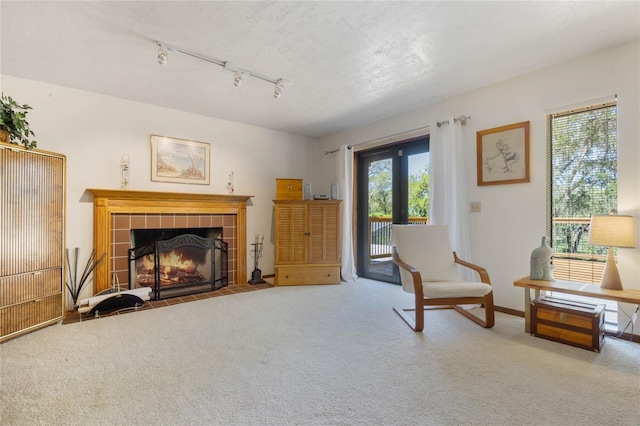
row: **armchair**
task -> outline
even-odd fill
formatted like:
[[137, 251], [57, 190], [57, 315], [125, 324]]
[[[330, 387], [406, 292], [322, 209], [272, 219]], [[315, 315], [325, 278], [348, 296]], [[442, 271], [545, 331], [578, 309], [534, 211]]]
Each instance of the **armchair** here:
[[[395, 312], [415, 331], [422, 331], [424, 327], [424, 310], [429, 306], [450, 307], [485, 328], [491, 328], [494, 324], [494, 311], [492, 287], [488, 273], [484, 268], [459, 259], [450, 246], [448, 226], [444, 225], [392, 225], [393, 253], [393, 262], [399, 266], [403, 290], [415, 294], [415, 308], [394, 308]], [[479, 274], [481, 282], [461, 281], [456, 264], [471, 269]], [[485, 316], [484, 320], [458, 305], [480, 304], [484, 306]], [[415, 311], [415, 320], [406, 314], [410, 311]]]

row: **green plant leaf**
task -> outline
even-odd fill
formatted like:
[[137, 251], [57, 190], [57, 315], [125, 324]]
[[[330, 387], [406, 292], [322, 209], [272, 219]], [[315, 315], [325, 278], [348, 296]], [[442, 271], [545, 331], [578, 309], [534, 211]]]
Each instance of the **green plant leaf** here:
[[20, 105], [12, 98], [3, 94], [0, 97], [0, 127], [9, 133], [9, 142], [15, 144], [23, 144], [28, 150], [36, 147], [37, 143], [35, 139], [29, 140], [30, 136], [35, 137], [34, 133], [30, 128], [26, 118], [27, 111], [33, 108], [26, 104]]

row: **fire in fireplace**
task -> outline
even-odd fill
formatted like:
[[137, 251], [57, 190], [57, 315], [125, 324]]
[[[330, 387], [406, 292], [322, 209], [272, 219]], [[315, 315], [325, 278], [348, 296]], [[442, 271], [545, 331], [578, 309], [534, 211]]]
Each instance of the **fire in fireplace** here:
[[214, 290], [228, 285], [228, 255], [227, 244], [221, 239], [219, 230], [187, 229], [133, 230], [132, 247], [129, 251], [129, 288], [148, 287], [152, 288], [152, 298], [156, 300], [200, 292]]

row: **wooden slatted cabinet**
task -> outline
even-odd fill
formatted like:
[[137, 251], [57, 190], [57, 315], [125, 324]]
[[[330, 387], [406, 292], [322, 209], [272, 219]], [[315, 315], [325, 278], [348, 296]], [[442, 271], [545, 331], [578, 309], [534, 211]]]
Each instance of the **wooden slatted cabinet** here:
[[324, 201], [316, 200], [311, 201], [291, 200], [275, 200], [275, 285], [336, 284], [340, 282], [340, 261], [339, 216], [340, 200], [328, 200]]
[[64, 259], [65, 187], [66, 158], [62, 155], [39, 150], [27, 150], [19, 146], [0, 143], [0, 342], [62, 320], [65, 312]]

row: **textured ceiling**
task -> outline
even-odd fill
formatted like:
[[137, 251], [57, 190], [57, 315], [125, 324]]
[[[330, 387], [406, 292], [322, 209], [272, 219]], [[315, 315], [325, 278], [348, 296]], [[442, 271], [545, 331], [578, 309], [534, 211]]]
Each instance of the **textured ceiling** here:
[[[542, 2], [294, 2], [146, 1], [38, 2], [0, 1], [0, 72], [6, 74], [308, 136], [318, 137], [388, 116], [605, 48], [640, 38], [640, 1]], [[271, 78], [284, 78], [292, 83], [277, 101], [273, 96], [273, 84], [254, 78], [245, 78], [240, 88], [233, 85], [233, 74], [216, 65], [171, 51], [166, 66], [158, 65], [156, 40], [196, 54], [229, 62]]]

